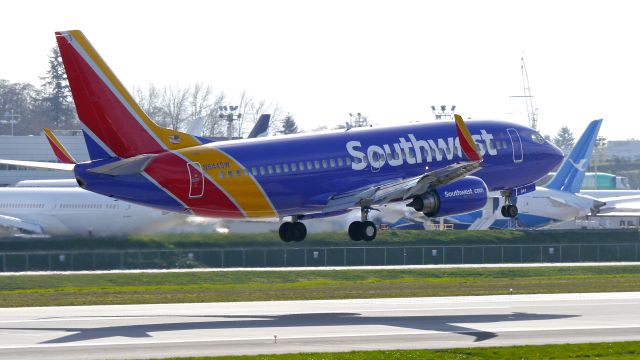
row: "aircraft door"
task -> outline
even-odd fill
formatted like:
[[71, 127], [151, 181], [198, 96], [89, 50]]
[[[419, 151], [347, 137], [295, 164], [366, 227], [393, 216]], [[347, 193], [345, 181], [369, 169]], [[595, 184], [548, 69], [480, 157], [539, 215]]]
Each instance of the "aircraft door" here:
[[514, 163], [518, 163], [523, 161], [523, 152], [522, 143], [519, 135], [516, 129], [510, 128], [511, 129], [507, 129], [508, 134], [511, 140], [513, 152], [513, 159]]
[[199, 198], [203, 197], [204, 191], [204, 178], [201, 165], [197, 162], [192, 163], [187, 163], [187, 166], [189, 174], [189, 198]]

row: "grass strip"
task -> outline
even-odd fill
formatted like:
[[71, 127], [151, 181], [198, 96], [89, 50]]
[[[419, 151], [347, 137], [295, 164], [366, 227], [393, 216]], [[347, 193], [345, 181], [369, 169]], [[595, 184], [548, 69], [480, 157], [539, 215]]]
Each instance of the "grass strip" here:
[[227, 234], [205, 233], [134, 235], [126, 237], [55, 237], [48, 239], [0, 239], [0, 252], [16, 251], [91, 250], [172, 249], [263, 247], [286, 248], [335, 247], [418, 246], [493, 245], [524, 245], [618, 243], [640, 243], [640, 233], [636, 228], [627, 230], [565, 230], [543, 231], [512, 231], [498, 230], [476, 231], [457, 230], [449, 231], [426, 231], [397, 230], [381, 231], [374, 242], [354, 242], [349, 240], [346, 232], [310, 233], [304, 242], [296, 243], [283, 243], [275, 232], [253, 234], [231, 233]]
[[246, 356], [202, 357], [179, 358], [183, 360], [293, 360], [309, 359], [318, 360], [407, 360], [415, 359], [426, 360], [479, 360], [483, 359], [502, 360], [524, 359], [529, 360], [554, 359], [590, 359], [615, 360], [638, 359], [640, 355], [640, 342], [619, 342], [611, 343], [571, 344], [502, 347], [470, 348], [435, 350], [404, 350], [382, 351], [360, 351], [337, 353], [311, 353], [289, 354]]
[[640, 291], [640, 265], [633, 266], [516, 268], [414, 269], [381, 270], [291, 271], [274, 272], [258, 271], [153, 273], [37, 275], [22, 275], [0, 276], [0, 307], [165, 303], [327, 299], [449, 296], [507, 294], [513, 289], [513, 294]]

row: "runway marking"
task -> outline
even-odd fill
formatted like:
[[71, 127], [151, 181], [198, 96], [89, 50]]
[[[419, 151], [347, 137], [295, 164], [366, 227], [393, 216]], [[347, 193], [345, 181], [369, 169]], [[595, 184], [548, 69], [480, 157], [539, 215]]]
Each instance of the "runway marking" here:
[[270, 271], [274, 272], [293, 271], [325, 271], [348, 270], [390, 270], [399, 269], [403, 270], [418, 269], [444, 269], [467, 268], [526, 268], [549, 267], [587, 267], [610, 266], [640, 266], [639, 262], [602, 262], [598, 263], [590, 262], [585, 263], [549, 263], [499, 264], [458, 264], [436, 265], [409, 265], [387, 266], [360, 266], [338, 267], [285, 267], [271, 268], [267, 267], [251, 268], [204, 268], [182, 269], [158, 269], [136, 270], [110, 270], [88, 271], [40, 271], [18, 272], [0, 272], [0, 276], [29, 275], [56, 275], [79, 274], [115, 274], [138, 273], [173, 273], [196, 272], [225, 272], [248, 271]]
[[[273, 339], [272, 334], [264, 337], [218, 338], [179, 340], [150, 339], [146, 341], [142, 340], [122, 342], [102, 342], [98, 343], [94, 342], [55, 344], [38, 344], [19, 346], [4, 346], [0, 345], [0, 350], [13, 349], [65, 348], [63, 347], [104, 346], [136, 345], [169, 344], [223, 342], [264, 341], [269, 344], [273, 344]], [[278, 335], [278, 341], [295, 340], [325, 339], [334, 338], [378, 337], [417, 335], [448, 334], [459, 334], [463, 335], [489, 331], [488, 330], [476, 329], [451, 332], [447, 331], [427, 330], [418, 330], [378, 333], [339, 334], [331, 335], [324, 335], [294, 336]], [[560, 327], [555, 326], [546, 328], [526, 329], [519, 328], [515, 329], [491, 329], [491, 332], [499, 333], [528, 332], [534, 332], [564, 330], [589, 330], [612, 329], [630, 329], [635, 328], [640, 329], [640, 325], [635, 324], [633, 325], [623, 325], [619, 326], [607, 325], [595, 327], [586, 325], [582, 326]], [[493, 339], [483, 341], [487, 343]], [[119, 335], [113, 335], [115, 339]]]

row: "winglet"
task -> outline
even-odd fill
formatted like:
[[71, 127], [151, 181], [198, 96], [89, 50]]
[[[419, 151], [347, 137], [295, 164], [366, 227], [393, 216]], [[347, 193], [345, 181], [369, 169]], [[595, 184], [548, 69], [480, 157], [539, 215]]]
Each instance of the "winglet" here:
[[43, 131], [55, 155], [58, 159], [60, 163], [69, 164], [77, 164], [77, 162], [61, 143], [55, 136], [49, 128], [43, 128]]
[[456, 125], [456, 129], [460, 144], [462, 150], [466, 156], [470, 161], [482, 161], [482, 157], [479, 152], [472, 137], [461, 116], [457, 114], [454, 114], [455, 121]]

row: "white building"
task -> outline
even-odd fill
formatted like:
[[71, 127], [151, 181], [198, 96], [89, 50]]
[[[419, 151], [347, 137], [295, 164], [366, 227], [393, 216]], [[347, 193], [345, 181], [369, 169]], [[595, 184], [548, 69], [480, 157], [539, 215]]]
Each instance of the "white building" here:
[[607, 156], [611, 158], [612, 157], [625, 158], [634, 160], [640, 158], [640, 140], [625, 140], [619, 141], [615, 140], [607, 141], [606, 152]]
[[[36, 136], [16, 136], [0, 135], [0, 159], [37, 161], [58, 162], [49, 145], [48, 141], [44, 135]], [[54, 179], [70, 179], [74, 177], [71, 172], [47, 170], [35, 170], [17, 166], [0, 164], [0, 186], [10, 186], [21, 180]], [[84, 138], [79, 131], [71, 135], [57, 136], [60, 141], [77, 161], [87, 161], [89, 158]]]

